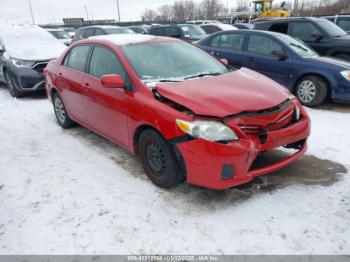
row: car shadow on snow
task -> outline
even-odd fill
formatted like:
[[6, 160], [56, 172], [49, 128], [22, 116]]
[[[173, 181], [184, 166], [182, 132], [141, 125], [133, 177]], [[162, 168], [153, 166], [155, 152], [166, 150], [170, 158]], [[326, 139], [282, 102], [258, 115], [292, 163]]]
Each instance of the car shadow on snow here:
[[[314, 185], [323, 186], [328, 186], [332, 185], [341, 179], [342, 174], [347, 173], [347, 169], [341, 164], [327, 160], [324, 160], [311, 155], [304, 155], [296, 162], [282, 169], [267, 175], [256, 178], [249, 183], [234, 188], [223, 190], [212, 190], [190, 185], [185, 182], [176, 187], [164, 190], [156, 187], [154, 189], [173, 205], [181, 207], [185, 203], [184, 209], [190, 212], [191, 208], [200, 209], [211, 211], [215, 210], [223, 205], [231, 205], [246, 200], [255, 195], [260, 194], [271, 194], [273, 191], [296, 185], [305, 185], [310, 186]], [[84, 143], [105, 155], [132, 175], [145, 181], [145, 183], [151, 183], [146, 176], [139, 159], [128, 152], [103, 138], [82, 127], [78, 127], [68, 131], [71, 135], [80, 139]], [[285, 158], [288, 154], [284, 151], [274, 150], [260, 156], [255, 163], [256, 167], [267, 165]]]
[[324, 110], [335, 112], [346, 113], [350, 113], [350, 104], [337, 103], [328, 101], [321, 105], [313, 109]]
[[[31, 92], [20, 98], [16, 98], [25, 101], [37, 100], [40, 99], [40, 100], [47, 99], [47, 96], [45, 90], [39, 90], [41, 91], [37, 91]], [[0, 83], [0, 92], [4, 93], [4, 94], [8, 95], [9, 98], [12, 98], [10, 94], [6, 85], [2, 83]]]

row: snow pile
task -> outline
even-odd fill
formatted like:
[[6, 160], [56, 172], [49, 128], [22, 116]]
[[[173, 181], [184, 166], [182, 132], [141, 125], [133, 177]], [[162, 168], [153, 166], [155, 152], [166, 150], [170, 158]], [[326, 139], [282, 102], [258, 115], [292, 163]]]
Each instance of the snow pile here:
[[38, 26], [15, 26], [13, 27], [8, 27], [0, 28], [0, 37], [3, 44], [9, 56], [13, 58], [18, 59], [32, 61], [41, 61], [53, 59], [57, 58], [67, 47], [64, 45], [44, 29]]
[[91, 37], [88, 39], [105, 40], [112, 42], [117, 45], [121, 46], [130, 44], [134, 44], [146, 42], [156, 39], [156, 37], [151, 35], [133, 34], [115, 34], [111, 35], [104, 35]]

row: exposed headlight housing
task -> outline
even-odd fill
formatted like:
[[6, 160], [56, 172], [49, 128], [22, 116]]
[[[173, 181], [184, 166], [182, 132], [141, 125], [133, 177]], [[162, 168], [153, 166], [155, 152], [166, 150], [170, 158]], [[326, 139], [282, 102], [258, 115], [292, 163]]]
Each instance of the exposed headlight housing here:
[[16, 59], [13, 58], [11, 59], [13, 64], [18, 67], [28, 67], [28, 68], [32, 67], [35, 63], [36, 62], [31, 61]]
[[344, 70], [346, 71], [342, 71], [341, 74], [343, 77], [349, 81], [350, 81], [350, 70]]
[[176, 121], [177, 126], [184, 132], [192, 136], [192, 137], [199, 138], [210, 141], [237, 141], [238, 137], [233, 130], [228, 127], [220, 122], [208, 121], [197, 121], [191, 122], [178, 119]]
[[301, 118], [301, 111], [299, 106], [297, 104], [295, 107], [295, 111], [294, 118], [295, 116], [295, 121], [299, 121]]

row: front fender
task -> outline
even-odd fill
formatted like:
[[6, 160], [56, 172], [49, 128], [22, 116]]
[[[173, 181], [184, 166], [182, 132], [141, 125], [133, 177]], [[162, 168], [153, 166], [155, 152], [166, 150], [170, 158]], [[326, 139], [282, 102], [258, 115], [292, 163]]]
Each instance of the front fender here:
[[326, 53], [325, 56], [333, 56], [337, 54], [342, 53], [350, 55], [350, 47], [332, 47], [334, 48], [330, 48]]

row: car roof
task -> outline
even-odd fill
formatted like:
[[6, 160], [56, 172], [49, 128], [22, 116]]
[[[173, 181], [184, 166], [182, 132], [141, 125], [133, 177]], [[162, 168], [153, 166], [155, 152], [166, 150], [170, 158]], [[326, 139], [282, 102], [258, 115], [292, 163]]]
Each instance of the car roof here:
[[278, 37], [282, 35], [283, 36], [285, 36], [286, 35], [281, 33], [270, 31], [255, 30], [247, 29], [243, 29], [241, 30], [230, 30], [220, 31], [208, 36], [215, 36], [217, 34], [228, 34], [232, 33], [237, 34], [245, 34], [243, 33], [251, 34], [255, 34], [268, 35]]
[[323, 16], [320, 18], [336, 18], [334, 17], [343, 18], [350, 18], [350, 15], [333, 15], [329, 16]]
[[173, 38], [157, 36], [150, 35], [136, 34], [114, 34], [112, 35], [103, 35], [91, 37], [85, 40], [82, 40], [82, 42], [89, 42], [92, 40], [102, 41], [106, 41], [112, 44], [119, 46], [123, 46], [131, 44], [139, 44], [149, 42], [171, 41], [183, 42], [179, 40]]
[[64, 29], [62, 28], [46, 28], [47, 31], [64, 31]]
[[255, 21], [254, 24], [263, 23], [284, 22], [283, 21], [289, 22], [287, 21], [304, 21], [302, 20], [311, 21], [324, 21], [324, 18], [310, 17], [287, 17], [285, 18], [270, 18], [262, 20]]
[[121, 28], [120, 26], [104, 25], [92, 25], [94, 26], [89, 26], [78, 28], [81, 29], [94, 28], [109, 29], [117, 28]]

